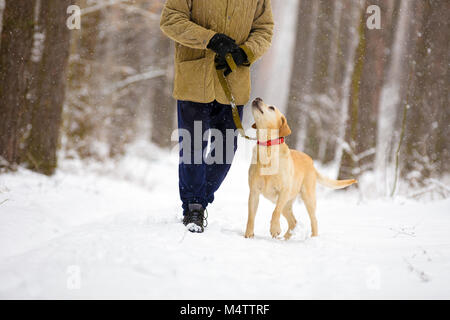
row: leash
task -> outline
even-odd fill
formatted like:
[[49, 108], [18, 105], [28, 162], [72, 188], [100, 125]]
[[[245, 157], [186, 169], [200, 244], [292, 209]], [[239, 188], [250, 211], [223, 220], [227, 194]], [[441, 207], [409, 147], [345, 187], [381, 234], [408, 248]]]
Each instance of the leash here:
[[[232, 110], [232, 114], [235, 125], [238, 131], [242, 137], [248, 140], [252, 140], [256, 141], [258, 139], [247, 136], [243, 127], [242, 124], [238, 109], [236, 104], [235, 99], [232, 93], [227, 79], [224, 73], [225, 71], [220, 70], [216, 68], [217, 73], [219, 81], [224, 91], [227, 98], [230, 102]], [[226, 60], [230, 68], [233, 72], [238, 68], [230, 53], [226, 55]]]

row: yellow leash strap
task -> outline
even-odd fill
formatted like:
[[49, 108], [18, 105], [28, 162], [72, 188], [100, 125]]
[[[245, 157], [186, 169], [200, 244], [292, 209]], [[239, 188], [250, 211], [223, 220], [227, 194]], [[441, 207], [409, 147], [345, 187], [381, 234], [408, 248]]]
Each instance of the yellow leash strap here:
[[229, 66], [232, 72], [236, 71], [237, 70], [237, 66], [231, 54], [229, 53], [228, 53], [225, 58], [227, 63]]
[[[256, 140], [258, 139], [247, 136], [241, 122], [241, 119], [236, 105], [234, 96], [233, 96], [228, 83], [227, 79], [224, 74], [224, 71], [216, 69], [219, 81], [224, 91], [227, 98], [230, 102], [232, 110], [232, 114], [235, 125], [239, 132], [242, 137], [249, 140]], [[226, 54], [226, 60], [233, 73], [237, 68], [237, 66], [233, 59], [231, 54]]]

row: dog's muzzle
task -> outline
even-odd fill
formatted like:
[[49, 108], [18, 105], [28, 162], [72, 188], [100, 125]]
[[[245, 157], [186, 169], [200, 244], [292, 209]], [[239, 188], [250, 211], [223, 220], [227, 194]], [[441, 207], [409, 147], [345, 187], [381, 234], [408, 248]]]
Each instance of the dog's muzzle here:
[[253, 107], [258, 109], [263, 115], [264, 113], [262, 109], [260, 104], [262, 103], [262, 99], [260, 98], [256, 98], [252, 103], [252, 105]]

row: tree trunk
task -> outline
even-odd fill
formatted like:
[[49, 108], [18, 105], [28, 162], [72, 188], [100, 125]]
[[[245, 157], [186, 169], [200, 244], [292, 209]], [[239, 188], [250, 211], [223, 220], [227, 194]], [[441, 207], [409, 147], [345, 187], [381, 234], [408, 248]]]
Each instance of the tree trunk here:
[[[155, 64], [159, 68], [167, 70], [165, 75], [152, 80], [153, 88], [151, 119], [152, 126], [151, 139], [152, 142], [161, 147], [166, 148], [171, 146], [171, 136], [174, 129], [174, 123], [176, 111], [175, 106], [176, 105], [171, 93], [172, 88], [170, 79], [172, 67], [170, 67], [172, 63], [172, 48], [170, 40], [161, 33], [158, 34], [157, 49], [156, 53], [158, 62]], [[164, 124], [162, 126], [157, 124]]]
[[340, 180], [343, 177], [351, 177], [356, 173], [353, 168], [357, 167], [356, 152], [355, 153], [358, 136], [358, 121], [360, 100], [360, 93], [361, 81], [363, 74], [364, 59], [366, 52], [366, 46], [365, 23], [364, 14], [362, 14], [359, 29], [359, 43], [356, 51], [354, 67], [351, 83], [350, 99], [348, 111], [348, 116], [346, 126], [345, 141], [348, 143], [343, 153], [338, 176]]
[[307, 101], [309, 96], [313, 74], [314, 51], [316, 38], [316, 22], [318, 14], [319, 4], [317, 1], [299, 1], [299, 20], [296, 35], [296, 39], [292, 77], [289, 95], [289, 101], [286, 115], [290, 122], [290, 126], [294, 134], [288, 137], [287, 141], [291, 147], [303, 149], [306, 136], [307, 113], [306, 112], [307, 106], [310, 101]]
[[423, 187], [427, 182], [427, 178], [440, 176], [448, 167], [449, 134], [448, 124], [450, 120], [450, 113], [448, 107], [449, 92], [448, 88], [449, 78], [448, 63], [449, 59], [450, 15], [450, 8], [447, 1], [439, 1], [425, 0], [416, 3], [414, 10], [414, 26], [417, 39], [415, 48], [414, 65], [412, 76], [411, 99], [408, 112], [404, 150], [402, 158], [401, 174], [412, 186]]
[[42, 32], [45, 38], [41, 60], [38, 65], [35, 76], [36, 86], [36, 99], [33, 105], [33, 111], [31, 123], [31, 131], [27, 143], [28, 148], [27, 157], [27, 161], [30, 168], [41, 173], [49, 175], [53, 173], [57, 165], [57, 152], [62, 115], [63, 104], [65, 95], [66, 69], [69, 54], [70, 42], [70, 31], [66, 25], [67, 14], [66, 13], [67, 7], [72, 4], [73, 0], [59, 0], [55, 2], [42, 1], [39, 16]]
[[[71, 43], [71, 56], [68, 68], [67, 93], [65, 103], [66, 107], [63, 114], [64, 123], [63, 128], [63, 133], [65, 136], [64, 152], [69, 152], [83, 158], [95, 155], [92, 146], [94, 141], [100, 141], [99, 136], [96, 131], [100, 131], [98, 123], [104, 122], [103, 115], [99, 110], [98, 106], [101, 106], [101, 101], [98, 97], [101, 88], [101, 84], [108, 82], [101, 79], [100, 64], [95, 64], [96, 59], [104, 62], [104, 52], [99, 53], [99, 44], [102, 40], [100, 35], [102, 31], [100, 25], [104, 18], [101, 10], [82, 16], [82, 28], [71, 32], [72, 36]], [[88, 7], [88, 0], [80, 0], [76, 3], [82, 8]]]
[[313, 71], [311, 75], [310, 95], [312, 98], [307, 111], [308, 116], [306, 137], [303, 151], [319, 161], [323, 161], [326, 147], [326, 143], [329, 124], [328, 121], [334, 117], [330, 117], [329, 106], [323, 103], [322, 97], [328, 96], [330, 92], [327, 85], [329, 64], [329, 55], [332, 41], [330, 37], [333, 33], [333, 3], [328, 0], [316, 0], [319, 6], [317, 20], [315, 24], [316, 34], [316, 40], [314, 41], [313, 56]]
[[[350, 28], [351, 26], [341, 24], [342, 18], [345, 12], [343, 12], [344, 4], [340, 1], [333, 1], [332, 16], [329, 17], [331, 24], [330, 29], [326, 31], [330, 33], [329, 39], [330, 45], [328, 52], [328, 62], [326, 83], [325, 85], [329, 99], [334, 102], [332, 107], [334, 112], [332, 113], [325, 111], [327, 115], [327, 120], [322, 130], [323, 134], [320, 144], [318, 156], [321, 161], [326, 164], [331, 162], [335, 159], [337, 147], [336, 138], [339, 132], [339, 124], [336, 120], [339, 113], [339, 101], [338, 97], [339, 87], [335, 84], [338, 65], [339, 49], [340, 41], [339, 37], [342, 30]], [[342, 83], [338, 85], [342, 87]]]
[[338, 39], [339, 43], [339, 47], [337, 61], [337, 71], [335, 77], [335, 86], [337, 89], [337, 97], [339, 114], [337, 122], [336, 147], [334, 161], [338, 169], [341, 165], [344, 149], [346, 145], [345, 141], [347, 122], [349, 115], [348, 113], [351, 89], [352, 89], [352, 78], [355, 65], [355, 58], [359, 42], [358, 32], [362, 11], [357, 0], [352, 1], [347, 1], [343, 3], [343, 12], [340, 24], [341, 28]]
[[[1, 35], [3, 24], [3, 14], [4, 10], [5, 2], [4, 0], [0, 0], [0, 33]], [[1, 44], [1, 36], [0, 38], [0, 46]]]
[[363, 7], [364, 13], [369, 4], [373, 4], [377, 5], [381, 8], [382, 26], [381, 30], [375, 29], [371, 30], [366, 25], [367, 16], [363, 13], [360, 25], [360, 40], [352, 83], [351, 102], [350, 102], [347, 138], [348, 148], [345, 152], [341, 165], [340, 178], [352, 176], [357, 177], [368, 170], [372, 170], [374, 166], [377, 131], [378, 112], [385, 73], [387, 57], [386, 52], [390, 42], [389, 33], [392, 13], [389, 6], [389, 2], [381, 0], [374, 0], [366, 3]]
[[395, 147], [399, 137], [398, 130], [401, 124], [400, 122], [395, 126], [396, 119], [402, 118], [403, 101], [408, 85], [408, 71], [411, 59], [408, 54], [408, 48], [407, 44], [410, 38], [414, 38], [413, 34], [410, 30], [410, 23], [409, 19], [413, 2], [409, 0], [403, 0], [395, 3], [394, 12], [394, 17], [391, 30], [391, 52], [388, 70], [385, 74], [384, 84], [381, 95], [377, 134], [376, 158], [375, 162], [376, 184], [379, 193], [387, 195], [390, 187], [389, 181], [393, 176], [391, 165], [393, 163]]
[[18, 150], [21, 139], [20, 131], [21, 119], [24, 113], [24, 107], [26, 103], [26, 97], [29, 79], [27, 73], [28, 64], [31, 54], [31, 50], [33, 43], [34, 17], [35, 6], [36, 2], [31, 0], [27, 1], [7, 0], [3, 17], [3, 28], [1, 36], [0, 61], [0, 112], [1, 116], [0, 121], [0, 159], [3, 158], [8, 164], [16, 164], [18, 161]]

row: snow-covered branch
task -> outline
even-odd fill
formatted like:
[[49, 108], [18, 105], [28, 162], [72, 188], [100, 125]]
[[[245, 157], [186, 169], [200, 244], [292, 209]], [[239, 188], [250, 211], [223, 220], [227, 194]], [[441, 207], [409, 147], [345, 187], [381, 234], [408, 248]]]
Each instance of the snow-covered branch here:
[[123, 80], [113, 84], [111, 87], [106, 90], [106, 94], [110, 94], [115, 91], [122, 89], [132, 84], [139, 82], [156, 78], [162, 76], [166, 74], [166, 70], [161, 69], [157, 69], [155, 70], [151, 70], [147, 72], [131, 76]]

